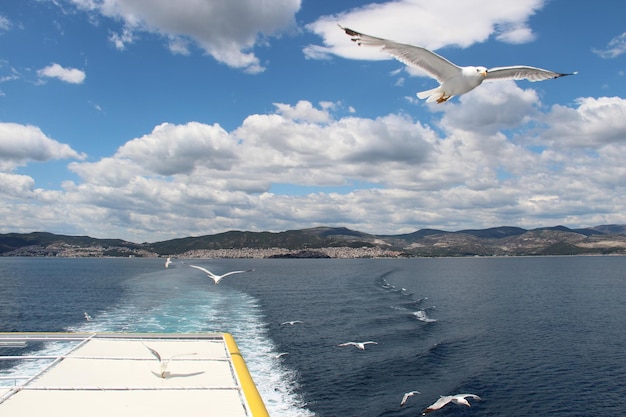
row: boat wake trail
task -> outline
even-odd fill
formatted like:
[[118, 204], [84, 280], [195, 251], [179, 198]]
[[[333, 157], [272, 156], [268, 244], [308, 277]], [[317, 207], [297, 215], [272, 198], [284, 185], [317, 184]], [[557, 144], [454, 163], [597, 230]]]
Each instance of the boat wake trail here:
[[[168, 275], [162, 272], [140, 276], [128, 282], [124, 301], [106, 310], [92, 313], [92, 319], [66, 330], [73, 332], [122, 332], [173, 333], [223, 332], [232, 334], [269, 412], [274, 417], [304, 417], [315, 416], [309, 410], [303, 409], [303, 403], [297, 392], [297, 374], [277, 358], [278, 352], [268, 335], [267, 326], [258, 301], [249, 295], [227, 286], [207, 286], [204, 278], [182, 271], [168, 270]], [[47, 354], [46, 350], [59, 349], [53, 345], [47, 345], [37, 354]]]

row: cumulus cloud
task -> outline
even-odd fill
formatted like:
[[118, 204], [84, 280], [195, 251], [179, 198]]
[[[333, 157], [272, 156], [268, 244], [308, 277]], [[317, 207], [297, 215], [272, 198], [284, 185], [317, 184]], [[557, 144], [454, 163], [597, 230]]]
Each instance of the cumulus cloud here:
[[331, 117], [330, 113], [324, 109], [316, 109], [311, 102], [302, 100], [297, 103], [295, 107], [287, 104], [279, 103], [274, 103], [278, 112], [287, 119], [305, 121], [316, 123], [321, 123], [328, 122]]
[[[484, 83], [478, 88], [469, 93], [459, 97], [458, 102], [448, 102], [448, 108], [441, 120], [441, 125], [451, 132], [457, 129], [490, 135], [502, 130], [512, 129], [520, 126], [538, 116], [538, 109], [540, 102], [538, 95], [534, 89], [522, 89], [513, 81], [501, 81], [492, 83]], [[436, 109], [436, 103], [431, 106]]]
[[18, 197], [26, 199], [30, 198], [34, 187], [34, 181], [30, 176], [0, 172], [0, 192], [4, 195], [13, 198]]
[[23, 165], [29, 161], [36, 161], [41, 162], [54, 159], [83, 159], [87, 156], [74, 150], [68, 145], [60, 143], [46, 136], [38, 127], [13, 123], [0, 123], [0, 171], [11, 171], [18, 166]]
[[317, 59], [333, 55], [356, 59], [390, 59], [375, 48], [356, 48], [346, 35], [336, 26], [339, 24], [372, 35], [410, 44], [419, 45], [432, 49], [437, 49], [447, 46], [456, 46], [464, 48], [478, 42], [483, 42], [492, 36], [501, 41], [509, 43], [525, 43], [533, 40], [535, 36], [527, 23], [528, 19], [545, 4], [545, 0], [523, 0], [504, 4], [497, 0], [484, 0], [478, 8], [474, 2], [460, 2], [453, 0], [428, 1], [424, 0], [397, 0], [378, 3], [373, 3], [335, 15], [325, 16], [306, 26], [309, 30], [323, 38], [323, 45], [308, 45], [303, 51], [308, 58]]
[[103, 184], [111, 186], [122, 186], [138, 176], [143, 175], [151, 175], [170, 176], [180, 174], [189, 174], [198, 166], [202, 166], [220, 171], [229, 171], [232, 167], [233, 161], [237, 159], [235, 154], [237, 143], [218, 125], [208, 125], [194, 122], [183, 125], [174, 125], [165, 123], [154, 128], [152, 132], [142, 137], [131, 140], [119, 148], [114, 156], [92, 163], [72, 163], [70, 168], [91, 183]]
[[85, 72], [81, 70], [73, 68], [65, 68], [60, 65], [56, 63], [50, 65], [37, 71], [37, 74], [39, 77], [56, 78], [62, 81], [73, 84], [81, 84], [85, 80], [86, 76]]
[[[29, 200], [41, 203], [27, 206], [42, 227], [66, 223], [92, 235], [122, 237], [136, 241], [150, 241], [229, 230], [283, 230], [324, 224], [339, 225], [374, 233], [403, 233], [426, 227], [454, 230], [461, 228], [512, 225], [528, 227], [562, 224], [574, 226], [626, 222], [623, 208], [626, 204], [626, 173], [621, 156], [626, 151], [625, 100], [618, 98], [581, 98], [569, 106], [544, 107], [535, 92], [507, 82], [485, 86], [452, 103], [431, 108], [432, 121], [417, 121], [402, 113], [373, 118], [360, 117], [354, 112], [344, 116], [342, 103], [300, 101], [293, 103], [276, 103], [274, 112], [250, 115], [231, 132], [218, 125], [195, 122], [159, 125], [141, 137], [131, 138], [113, 154], [92, 162], [71, 162], [70, 167], [79, 179], [63, 183], [63, 190], [52, 191], [35, 188], [31, 178], [10, 173], [0, 177], [0, 189], [12, 197], [5, 202], [5, 222], [21, 221], [15, 213]], [[18, 146], [1, 150], [15, 160], [36, 159], [19, 153]], [[302, 187], [305, 192], [287, 194], [279, 190], [288, 187]], [[36, 206], [46, 206], [46, 214], [38, 218]], [[32, 136], [41, 137], [37, 128], [29, 127]], [[77, 154], [66, 150], [56, 154], [70, 156]]]
[[300, 8], [301, 0], [276, 0], [260, 2], [256, 0], [236, 0], [224, 1], [202, 0], [180, 0], [174, 3], [168, 0], [112, 0], [108, 1], [70, 0], [79, 8], [121, 21], [124, 26], [120, 32], [111, 34], [110, 39], [118, 49], [123, 49], [135, 40], [135, 34], [142, 32], [155, 33], [164, 37], [172, 53], [189, 54], [188, 43], [193, 42], [218, 61], [235, 68], [239, 68], [251, 73], [255, 73], [265, 70], [259, 59], [252, 50], [267, 37], [278, 36], [281, 32], [295, 25], [295, 15]]
[[608, 59], [615, 58], [625, 53], [626, 53], [626, 31], [610, 40], [607, 46], [603, 49], [593, 49], [593, 52], [600, 56], [600, 57]]
[[616, 144], [622, 145], [626, 144], [626, 99], [619, 97], [580, 98], [576, 101], [577, 107], [571, 107], [559, 105], [554, 106], [549, 114], [545, 117], [544, 122], [551, 127], [541, 134], [542, 139], [552, 141], [555, 148], [578, 148], [597, 149], [605, 145]]

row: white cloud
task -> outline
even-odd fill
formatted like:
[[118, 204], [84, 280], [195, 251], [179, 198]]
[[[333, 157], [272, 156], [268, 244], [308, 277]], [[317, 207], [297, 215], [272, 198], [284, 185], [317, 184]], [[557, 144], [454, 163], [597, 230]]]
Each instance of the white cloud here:
[[65, 68], [60, 65], [56, 63], [50, 65], [37, 71], [37, 75], [40, 77], [57, 78], [62, 81], [69, 83], [76, 84], [81, 84], [85, 80], [86, 76], [85, 72], [81, 70], [73, 68]]
[[625, 53], [626, 53], [626, 32], [613, 38], [604, 49], [593, 49], [593, 52], [602, 57], [608, 59], [615, 58]]
[[324, 108], [322, 103], [322, 110], [317, 109], [308, 101], [302, 100], [297, 103], [295, 107], [281, 103], [274, 103], [279, 113], [286, 118], [292, 120], [306, 121], [314, 123], [324, 123], [330, 121], [331, 117], [330, 113], [327, 111], [329, 107]]
[[[9, 74], [5, 75], [0, 75], [0, 84], [5, 82], [12, 81], [20, 79], [21, 75], [16, 69], [11, 67], [9, 70]], [[4, 69], [3, 68], [5, 63], [1, 61], [0, 62], [0, 68]]]
[[[427, 124], [396, 113], [372, 119], [351, 114], [338, 116], [345, 109], [341, 103], [300, 101], [293, 104], [277, 103], [274, 113], [249, 115], [238, 128], [228, 132], [220, 126], [193, 122], [182, 124], [161, 124], [145, 135], [129, 140], [112, 155], [93, 162], [72, 162], [70, 168], [80, 180], [64, 182], [62, 191], [39, 190], [29, 177], [11, 174], [0, 176], [3, 199], [5, 224], [25, 224], [19, 209], [29, 213], [31, 228], [122, 238], [137, 241], [150, 241], [229, 230], [283, 230], [324, 224], [345, 226], [373, 233], [403, 233], [426, 227], [451, 230], [508, 225], [535, 227], [558, 224], [574, 226], [626, 222], [626, 172], [622, 156], [626, 150], [624, 118], [625, 100], [618, 98], [581, 98], [570, 106], [543, 107], [534, 89], [522, 90], [516, 84], [503, 82], [484, 86], [454, 102], [431, 108], [433, 120]], [[274, 184], [308, 188], [312, 191], [287, 195], [271, 192]], [[36, 158], [18, 153], [20, 147], [11, 147], [13, 161]], [[37, 128], [28, 127], [35, 138], [42, 135]], [[32, 149], [48, 141], [44, 140], [28, 145]], [[76, 155], [57, 151], [56, 155]]]
[[245, 0], [216, 1], [210, 0], [179, 0], [175, 2], [168, 0], [118, 0], [98, 1], [72, 0], [75, 5], [81, 9], [99, 13], [103, 16], [119, 20], [123, 23], [124, 27], [121, 32], [112, 34], [110, 39], [118, 49], [124, 49], [126, 45], [133, 42], [135, 33], [144, 31], [161, 35], [166, 39], [172, 53], [188, 53], [188, 41], [193, 42], [218, 61], [235, 68], [240, 68], [253, 74], [265, 70], [259, 59], [251, 50], [264, 38], [278, 35], [280, 32], [295, 26], [295, 14], [300, 10], [301, 0], [273, 0], [269, 1]]
[[168, 48], [173, 54], [188, 55], [190, 54], [189, 47], [189, 40], [179, 36], [170, 36], [168, 40]]
[[11, 23], [9, 19], [4, 16], [0, 15], [0, 31], [6, 31], [10, 29], [11, 27]]
[[529, 27], [524, 24], [515, 24], [511, 25], [500, 25], [496, 38], [500, 41], [507, 43], [514, 44], [519, 44], [528, 43], [534, 40], [536, 36]]
[[[447, 130], [453, 131], [458, 129], [485, 134], [493, 134], [499, 131], [518, 127], [538, 114], [537, 108], [540, 104], [539, 97], [534, 89], [522, 89], [513, 81], [500, 81], [493, 83], [485, 83], [468, 94], [459, 97], [458, 101], [449, 102], [441, 123]], [[437, 109], [437, 104], [432, 104], [431, 108]]]
[[626, 144], [626, 99], [619, 97], [601, 97], [597, 98], [587, 97], [576, 100], [577, 107], [571, 107], [559, 105], [555, 105], [549, 114], [545, 117], [544, 121], [550, 128], [545, 132], [541, 132], [541, 138], [552, 142], [554, 147], [562, 149], [575, 148], [597, 149], [610, 144], [617, 144], [622, 145]]
[[476, 2], [449, 0], [430, 1], [425, 0], [398, 0], [379, 3], [373, 3], [335, 15], [323, 17], [306, 26], [309, 30], [323, 38], [323, 45], [308, 45], [303, 52], [308, 58], [317, 59], [331, 54], [354, 59], [390, 59], [387, 55], [382, 53], [375, 48], [358, 48], [337, 26], [338, 24], [372, 35], [405, 43], [423, 46], [434, 50], [447, 46], [468, 47], [474, 43], [483, 42], [492, 36], [501, 41], [509, 43], [522, 43], [531, 41], [535, 37], [527, 22], [530, 17], [544, 5], [545, 0], [525, 0], [507, 3], [497, 0], [483, 0], [478, 8]]
[[201, 166], [220, 171], [230, 171], [236, 158], [236, 141], [232, 138], [218, 125], [208, 125], [194, 122], [183, 125], [174, 125], [165, 123], [154, 128], [152, 132], [140, 138], [133, 139], [120, 147], [114, 156], [94, 163], [74, 163], [70, 165], [71, 169], [92, 183], [120, 186], [141, 175], [152, 175], [167, 176], [191, 173], [197, 166]]
[[23, 165], [29, 161], [37, 161], [41, 162], [54, 159], [84, 159], [86, 155], [79, 153], [72, 149], [69, 145], [60, 143], [46, 136], [38, 127], [13, 123], [0, 123], [0, 171], [11, 171], [18, 166]]
[[26, 199], [31, 197], [34, 186], [34, 180], [29, 176], [0, 172], [0, 192], [4, 195], [13, 198], [18, 197]]
[[134, 39], [133, 32], [127, 28], [123, 28], [120, 33], [112, 32], [109, 37], [110, 42], [114, 45], [116, 49], [121, 50], [125, 50], [127, 45], [133, 43]]

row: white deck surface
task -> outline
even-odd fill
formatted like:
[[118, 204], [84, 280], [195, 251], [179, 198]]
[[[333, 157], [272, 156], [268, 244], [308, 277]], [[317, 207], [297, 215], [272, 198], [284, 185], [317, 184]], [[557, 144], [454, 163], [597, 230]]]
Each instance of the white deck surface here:
[[[85, 340], [81, 346], [63, 354], [51, 368], [30, 380], [17, 380], [14, 387], [0, 389], [0, 417], [33, 416], [62, 417], [83, 416], [98, 417], [179, 416], [192, 417], [196, 416], [245, 417], [251, 415], [227, 348], [221, 335], [185, 335], [174, 338], [170, 335], [93, 335]], [[170, 357], [165, 378], [161, 377], [160, 363], [146, 346], [158, 351], [164, 363]]]

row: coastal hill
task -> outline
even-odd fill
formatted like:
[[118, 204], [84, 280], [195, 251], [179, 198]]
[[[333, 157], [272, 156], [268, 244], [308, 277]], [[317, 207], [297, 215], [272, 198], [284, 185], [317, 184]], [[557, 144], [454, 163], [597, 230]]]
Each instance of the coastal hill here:
[[117, 239], [99, 239], [86, 236], [70, 236], [41, 232], [0, 234], [0, 256], [118, 257], [154, 257], [165, 256], [211, 258], [327, 257], [334, 258], [379, 257], [494, 256], [516, 256], [602, 254], [626, 254], [626, 225], [603, 225], [579, 229], [572, 229], [562, 226], [547, 227], [528, 230], [517, 227], [498, 227], [483, 229], [471, 229], [452, 232], [433, 229], [422, 229], [409, 234], [387, 235], [373, 235], [341, 227], [319, 227], [279, 232], [232, 231], [211, 235], [181, 238], [152, 243], [135, 243]]

